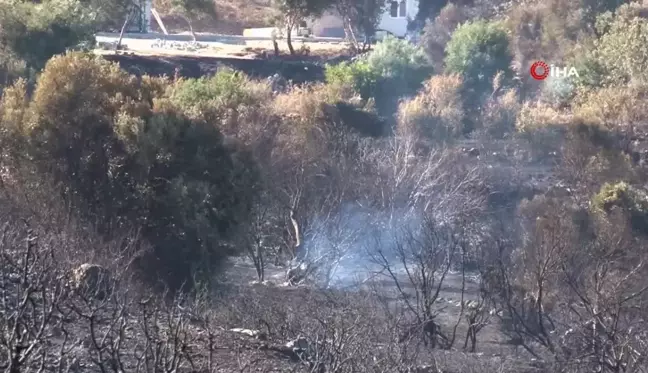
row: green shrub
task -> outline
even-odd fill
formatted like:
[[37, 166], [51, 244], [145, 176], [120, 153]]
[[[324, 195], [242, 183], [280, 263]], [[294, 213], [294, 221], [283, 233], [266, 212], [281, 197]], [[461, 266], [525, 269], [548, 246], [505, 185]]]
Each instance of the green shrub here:
[[268, 82], [260, 82], [251, 80], [244, 73], [228, 69], [221, 69], [214, 76], [195, 79], [180, 80], [171, 86], [168, 93], [171, 100], [174, 104], [181, 108], [184, 113], [193, 119], [203, 120], [215, 126], [225, 134], [247, 142], [241, 138], [241, 134], [245, 132], [249, 137], [263, 130], [257, 127], [263, 127], [265, 121], [264, 117], [268, 111], [264, 108], [269, 106], [272, 99], [272, 91]]
[[600, 74], [605, 77], [600, 85], [613, 84], [624, 85], [632, 80], [640, 80], [645, 81], [648, 77], [648, 20], [640, 16], [639, 9], [634, 5], [624, 5], [618, 9], [613, 17], [608, 13], [599, 17], [598, 30], [602, 36], [597, 40], [595, 49], [593, 53], [595, 60], [592, 64], [596, 63], [605, 74]]
[[415, 94], [427, 78], [432, 75], [433, 69], [423, 49], [408, 42], [389, 36], [375, 46], [373, 50], [358, 60], [351, 63], [344, 63], [334, 66], [327, 66], [326, 75], [327, 82], [340, 86], [342, 85], [352, 87], [365, 99], [373, 98], [380, 113], [384, 115], [391, 115], [397, 110], [397, 102], [401, 97]]
[[370, 70], [379, 75], [387, 81], [391, 92], [402, 95], [415, 93], [420, 88], [422, 83], [431, 75], [433, 71], [426, 54], [423, 49], [406, 41], [389, 36], [375, 46], [374, 48], [364, 59]]
[[633, 229], [639, 233], [648, 234], [648, 194], [645, 190], [632, 186], [625, 182], [619, 182], [614, 184], [608, 183], [604, 184], [599, 192], [592, 199], [591, 204], [595, 212], [607, 214], [616, 208], [620, 209], [629, 216]]
[[541, 97], [544, 102], [556, 107], [561, 107], [567, 105], [574, 96], [575, 94], [575, 88], [576, 82], [571, 79], [557, 79], [549, 77], [543, 82], [541, 94]]
[[[25, 160], [43, 175], [53, 178], [61, 187], [60, 191], [73, 206], [81, 219], [94, 219], [100, 232], [108, 234], [119, 228], [137, 228], [142, 232], [143, 238], [153, 244], [155, 250], [143, 262], [150, 274], [162, 276], [172, 287], [191, 280], [199, 268], [203, 272], [225, 255], [222, 243], [233, 228], [247, 216], [249, 199], [256, 187], [256, 166], [239, 146], [227, 145], [218, 127], [199, 118], [188, 117], [168, 95], [187, 87], [185, 81], [165, 92], [160, 88], [169, 81], [146, 77], [139, 79], [126, 73], [117, 65], [96, 57], [78, 53], [51, 58], [38, 79], [36, 89], [31, 98], [27, 99], [24, 82], [20, 81], [4, 95], [0, 111], [2, 122], [0, 144], [22, 144], [9, 147], [22, 155], [13, 158]], [[210, 101], [227, 103], [240, 98], [239, 93], [231, 91], [240, 80], [226, 79], [221, 74], [207, 89], [201, 84], [193, 84], [178, 101], [187, 104], [190, 96], [207, 95]]]
[[246, 75], [240, 72], [230, 69], [221, 69], [214, 76], [195, 79], [191, 79], [183, 80], [174, 86], [171, 96], [172, 99], [183, 108], [189, 108], [193, 106], [205, 104], [211, 105], [215, 105], [219, 108], [226, 109], [236, 108], [239, 104], [248, 104], [252, 103], [254, 98], [246, 88], [250, 81]]
[[512, 57], [509, 51], [509, 43], [507, 35], [503, 28], [498, 24], [481, 20], [463, 24], [457, 28], [446, 48], [446, 72], [459, 74], [463, 77], [465, 86], [469, 90], [478, 93], [482, 93], [490, 90], [493, 78], [499, 71], [503, 72], [504, 85], [512, 75], [511, 69]]
[[576, 91], [584, 92], [596, 88], [601, 88], [607, 79], [607, 69], [594, 54], [592, 50], [588, 50], [581, 55], [575, 56], [569, 64], [570, 66], [574, 66], [578, 72], [578, 76], [571, 79], [572, 80]]
[[378, 82], [381, 77], [377, 71], [373, 70], [369, 64], [365, 61], [358, 61], [353, 63], [345, 62], [335, 65], [327, 65], [325, 71], [325, 75], [327, 83], [353, 87], [364, 100], [375, 97]]
[[50, 57], [62, 53], [71, 48], [94, 41], [94, 26], [90, 10], [81, 2], [77, 0], [70, 1], [62, 0], [49, 0], [40, 2], [0, 2], [0, 23], [3, 27], [0, 31], [0, 44], [10, 50], [30, 67], [37, 69], [42, 68]]

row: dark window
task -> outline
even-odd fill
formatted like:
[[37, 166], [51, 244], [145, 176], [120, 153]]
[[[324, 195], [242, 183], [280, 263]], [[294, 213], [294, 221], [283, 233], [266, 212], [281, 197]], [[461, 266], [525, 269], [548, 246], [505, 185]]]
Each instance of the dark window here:
[[391, 17], [398, 17], [399, 3], [396, 1], [391, 1], [390, 8], [390, 13]]
[[403, 18], [407, 16], [406, 9], [406, 0], [401, 0], [399, 10], [399, 17], [403, 17]]

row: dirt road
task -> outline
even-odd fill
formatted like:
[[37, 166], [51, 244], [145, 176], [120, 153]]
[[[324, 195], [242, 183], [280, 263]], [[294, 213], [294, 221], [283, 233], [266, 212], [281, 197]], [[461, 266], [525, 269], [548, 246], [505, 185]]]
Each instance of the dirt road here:
[[[125, 34], [121, 44], [128, 50], [140, 53], [162, 55], [176, 55], [218, 57], [232, 57], [255, 58], [264, 52], [271, 54], [274, 50], [271, 38], [207, 34], [199, 34], [197, 43], [192, 43], [191, 34], [181, 34], [167, 35], [150, 33], [152, 34]], [[347, 52], [347, 46], [341, 39], [333, 38], [298, 38], [292, 42], [296, 50], [305, 51], [310, 55], [321, 56], [336, 56]], [[119, 34], [101, 33], [96, 35], [96, 39], [99, 44], [112, 44], [118, 42]], [[288, 54], [287, 44], [283, 40], [279, 40], [280, 53]]]

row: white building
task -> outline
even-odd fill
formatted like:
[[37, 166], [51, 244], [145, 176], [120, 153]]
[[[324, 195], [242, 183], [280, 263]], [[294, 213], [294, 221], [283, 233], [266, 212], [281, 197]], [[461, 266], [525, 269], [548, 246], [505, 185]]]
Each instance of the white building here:
[[[387, 2], [385, 10], [380, 19], [377, 29], [377, 31], [384, 31], [392, 34], [398, 37], [406, 37], [408, 22], [417, 16], [419, 5], [419, 0], [393, 0]], [[311, 30], [313, 36], [326, 37], [345, 37], [342, 18], [334, 12], [329, 11], [318, 19], [307, 23], [307, 27]], [[136, 0], [139, 4], [139, 8], [142, 12], [134, 16], [136, 22], [132, 22], [129, 28], [134, 32], [149, 32], [151, 28], [151, 24], [154, 20], [151, 16], [152, 0]], [[273, 28], [265, 28], [263, 29], [246, 29], [243, 35], [252, 36], [269, 36], [270, 32]], [[295, 30], [295, 35], [299, 34], [298, 30]]]
[[[388, 1], [385, 11], [382, 15], [377, 28], [378, 31], [385, 31], [399, 37], [405, 37], [407, 33], [407, 27], [409, 20], [414, 19], [418, 12], [419, 0], [396, 0], [394, 1]], [[343, 23], [339, 16], [332, 12], [327, 12], [321, 17], [308, 25], [314, 36], [327, 37], [344, 37]]]
[[378, 30], [386, 31], [399, 37], [405, 37], [407, 33], [407, 28], [409, 20], [413, 20], [417, 16], [419, 3], [419, 0], [400, 0], [398, 1], [392, 1], [388, 2], [386, 10], [383, 14], [378, 26]]

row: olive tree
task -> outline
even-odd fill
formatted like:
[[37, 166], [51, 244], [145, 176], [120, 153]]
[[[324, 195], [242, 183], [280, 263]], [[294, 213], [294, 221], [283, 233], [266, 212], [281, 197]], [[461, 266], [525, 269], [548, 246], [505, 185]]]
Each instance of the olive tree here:
[[171, 0], [171, 7], [172, 13], [177, 14], [183, 18], [187, 23], [194, 42], [196, 42], [197, 38], [193, 28], [193, 23], [198, 19], [206, 17], [215, 18], [214, 2], [210, 0]]
[[274, 6], [279, 15], [279, 22], [286, 33], [286, 41], [291, 55], [296, 54], [292, 43], [292, 31], [306, 18], [319, 16], [331, 5], [330, 0], [276, 0]]

